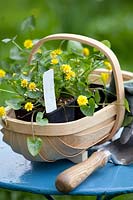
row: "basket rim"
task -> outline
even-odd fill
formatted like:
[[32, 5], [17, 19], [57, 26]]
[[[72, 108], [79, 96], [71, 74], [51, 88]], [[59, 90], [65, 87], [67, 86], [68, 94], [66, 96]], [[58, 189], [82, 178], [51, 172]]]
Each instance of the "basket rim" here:
[[[3, 122], [3, 127], [7, 129], [11, 129], [11, 130], [19, 133], [28, 134], [33, 134], [33, 129], [35, 135], [52, 136], [60, 136], [76, 134], [78, 129], [78, 133], [79, 132], [96, 125], [98, 123], [99, 123], [105, 119], [109, 118], [113, 116], [116, 116], [116, 106], [117, 108], [116, 101], [114, 102], [113, 102], [101, 109], [95, 112], [93, 116], [86, 116], [80, 119], [68, 122], [60, 123], [49, 123], [44, 126], [41, 126], [39, 125], [35, 122], [29, 122], [17, 119], [10, 116], [10, 113], [12, 116], [13, 109], [8, 110], [6, 119]], [[102, 118], [99, 117], [104, 114], [104, 115]], [[97, 118], [100, 118], [99, 121], [97, 121]], [[111, 116], [110, 114], [111, 112]], [[96, 121], [95, 119], [96, 117]]]
[[[87, 116], [80, 119], [69, 122], [61, 123], [48, 123], [47, 125], [43, 126], [38, 125], [36, 122], [33, 122], [34, 129], [35, 135], [52, 136], [58, 136], [71, 135], [77, 133], [77, 131], [74, 129], [78, 128], [78, 133], [79, 132], [88, 128], [89, 127], [89, 123], [91, 123], [92, 126], [95, 126], [96, 122], [93, 120], [93, 124], [91, 119], [95, 119], [94, 118], [101, 115], [102, 112], [105, 112], [108, 116], [109, 114], [109, 110], [113, 109], [112, 115], [116, 115], [117, 113], [117, 107], [116, 102], [112, 102], [103, 108], [95, 112], [93, 116]], [[30, 134], [31, 131], [32, 133], [32, 129], [31, 122], [27, 122], [22, 120], [16, 119], [10, 116], [8, 116], [9, 112], [11, 112], [11, 108], [7, 113], [7, 116], [5, 120], [2, 120], [2, 124], [5, 129], [12, 129], [13, 131], [25, 134]], [[124, 77], [126, 81], [133, 79], [133, 73], [131, 72], [126, 71], [122, 71], [123, 79]], [[101, 73], [102, 70], [103, 72], [103, 69], [99, 69], [101, 70], [97, 70], [97, 72]], [[19, 128], [18, 129], [17, 124], [21, 125], [21, 128]], [[79, 126], [83, 126], [82, 123], [84, 124], [84, 127], [82, 128]], [[24, 128], [28, 126], [30, 128], [26, 129], [28, 128]], [[102, 118], [100, 117], [102, 120], [103, 116], [102, 115]]]

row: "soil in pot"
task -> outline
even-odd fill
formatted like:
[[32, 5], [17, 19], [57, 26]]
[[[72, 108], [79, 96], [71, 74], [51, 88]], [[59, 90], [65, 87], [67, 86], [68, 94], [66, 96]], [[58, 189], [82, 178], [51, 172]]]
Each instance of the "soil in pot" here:
[[[33, 116], [33, 121], [34, 123], [36, 120], [36, 116], [37, 112], [34, 110], [28, 112], [24, 109], [20, 108], [22, 109], [16, 110], [15, 109], [15, 114], [17, 119], [25, 121], [30, 122], [32, 121], [32, 114]], [[35, 112], [34, 115], [33, 114], [34, 111]]]
[[[67, 122], [75, 120], [75, 100], [73, 98], [65, 99], [67, 98], [58, 100], [58, 108], [54, 111], [50, 113], [46, 113], [44, 114], [44, 118], [47, 118], [50, 124], [51, 123], [60, 123]], [[44, 108], [38, 108], [38, 110], [33, 110], [28, 112], [24, 109], [15, 110], [16, 118], [20, 120], [27, 121], [29, 122], [32, 121], [32, 114], [33, 116], [33, 120], [35, 123], [36, 119], [36, 115], [38, 111], [43, 112], [44, 110]], [[33, 114], [34, 111], [34, 116]]]

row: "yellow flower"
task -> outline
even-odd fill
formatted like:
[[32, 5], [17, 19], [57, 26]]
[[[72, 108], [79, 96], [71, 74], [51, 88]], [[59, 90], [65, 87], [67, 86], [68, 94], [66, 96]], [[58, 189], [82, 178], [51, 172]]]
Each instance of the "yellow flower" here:
[[77, 101], [80, 107], [81, 106], [87, 105], [88, 101], [87, 97], [83, 95], [80, 95], [77, 99]]
[[1, 78], [5, 77], [6, 73], [3, 69], [0, 69], [0, 78]]
[[28, 39], [24, 41], [24, 47], [28, 49], [28, 48], [32, 48], [33, 44], [32, 40]]
[[54, 52], [56, 51], [52, 51], [50, 54], [51, 59], [52, 58], [56, 58], [57, 56], [58, 55]]
[[109, 78], [109, 74], [107, 73], [101, 73], [101, 78], [104, 85], [106, 85], [108, 82]]
[[24, 80], [21, 80], [21, 87], [26, 88], [28, 85], [28, 81], [26, 79], [22, 79]]
[[57, 50], [53, 50], [50, 54], [51, 58], [56, 58], [58, 54], [59, 56], [62, 52], [61, 49], [55, 49]]
[[35, 90], [36, 88], [36, 84], [33, 82], [31, 82], [28, 87], [29, 87], [29, 90]]
[[104, 62], [105, 67], [109, 70], [112, 70], [112, 65], [109, 63], [111, 62], [105, 61]]
[[58, 64], [59, 60], [58, 62], [58, 59], [54, 58], [51, 60], [51, 64], [53, 65]]
[[62, 50], [60, 49], [56, 49], [55, 51], [56, 55], [60, 55], [62, 52]]
[[88, 48], [83, 48], [82, 52], [84, 56], [89, 56], [90, 52]]
[[31, 102], [27, 102], [24, 107], [27, 111], [32, 111], [33, 107], [33, 104]]
[[64, 73], [68, 73], [71, 72], [71, 66], [67, 64], [63, 64], [60, 68]]
[[67, 73], [65, 78], [66, 80], [70, 80], [70, 79], [75, 77], [75, 72], [73, 71], [69, 71], [71, 72]]
[[2, 117], [6, 115], [6, 112], [4, 107], [2, 105], [0, 108], [0, 117]]

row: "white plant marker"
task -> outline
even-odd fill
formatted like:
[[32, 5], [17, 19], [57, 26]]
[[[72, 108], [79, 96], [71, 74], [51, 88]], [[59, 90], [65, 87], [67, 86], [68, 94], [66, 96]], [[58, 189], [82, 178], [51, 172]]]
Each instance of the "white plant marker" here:
[[57, 109], [55, 94], [54, 81], [54, 71], [55, 70], [51, 69], [49, 70], [45, 72], [44, 71], [43, 78], [43, 85], [44, 95], [44, 99], [46, 111], [46, 113], [49, 113]]

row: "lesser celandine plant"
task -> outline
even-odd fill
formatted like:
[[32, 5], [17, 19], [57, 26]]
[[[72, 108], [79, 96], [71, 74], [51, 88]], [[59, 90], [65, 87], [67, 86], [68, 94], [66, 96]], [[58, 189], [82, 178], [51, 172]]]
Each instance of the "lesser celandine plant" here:
[[[22, 120], [27, 120], [27, 116], [32, 116], [28, 120], [31, 121], [31, 125], [33, 126], [33, 121], [35, 121], [40, 125], [46, 125], [48, 122], [46, 114], [46, 110], [44, 101], [43, 80], [43, 74], [50, 69], [54, 69], [54, 84], [57, 107], [68, 105], [68, 106], [77, 108], [82, 114], [82, 116], [91, 116], [94, 114], [95, 110], [101, 108], [107, 104], [106, 91], [106, 85], [108, 81], [109, 77], [108, 73], [101, 73], [99, 78], [102, 84], [102, 87], [98, 85], [92, 84], [90, 77], [92, 71], [98, 68], [103, 68], [107, 69], [107, 72], [112, 70], [111, 65], [104, 55], [96, 49], [91, 47], [82, 46], [79, 42], [71, 41], [61, 41], [55, 49], [47, 49], [45, 46], [38, 50], [33, 59], [30, 65], [27, 64], [28, 58], [33, 46], [37, 41], [37, 40], [26, 39], [24, 42], [22, 48], [16, 41], [16, 37], [10, 39], [3, 39], [3, 43], [12, 43], [13, 45], [9, 53], [9, 58], [1, 62], [0, 71], [0, 91], [4, 92], [9, 94], [7, 99], [4, 104], [0, 106], [0, 118], [6, 118], [6, 109], [14, 109], [16, 113], [16, 117], [19, 112], [23, 111], [21, 117]], [[41, 139], [37, 137], [31, 137], [27, 138], [28, 149], [33, 156], [37, 155], [41, 147], [42, 143]], [[103, 41], [106, 45], [110, 47], [110, 43], [107, 41]], [[70, 101], [75, 101], [75, 104], [69, 105]], [[1, 86], [6, 83], [6, 89]], [[104, 94], [104, 98], [101, 98], [101, 94]]]
[[[0, 68], [0, 83], [2, 84], [6, 83], [10, 87], [5, 90], [5, 89], [0, 88], [0, 92], [1, 91], [11, 94], [11, 99], [8, 95], [8, 100], [5, 101], [5, 105], [0, 107], [0, 117], [5, 117], [6, 113], [5, 111], [5, 107], [11, 108], [17, 110], [24, 109], [27, 113], [34, 112], [38, 113], [39, 117], [40, 112], [45, 113], [45, 108], [43, 92], [42, 76], [44, 72], [50, 69], [54, 69], [54, 77], [55, 91], [56, 101], [58, 106], [65, 104], [72, 99], [76, 100], [76, 107], [78, 106], [83, 114], [91, 116], [94, 112], [97, 107], [101, 104], [101, 98], [99, 93], [99, 89], [91, 87], [91, 83], [89, 77], [92, 71], [98, 68], [105, 68], [108, 70], [112, 69], [111, 65], [104, 55], [95, 49], [93, 48], [83, 47], [79, 42], [71, 41], [66, 42], [66, 41], [61, 42], [55, 49], [46, 49], [46, 46], [39, 49], [33, 59], [32, 64], [28, 65], [27, 63], [28, 57], [33, 46], [36, 40], [31, 40], [29, 39], [25, 40], [22, 47], [19, 46], [16, 41], [16, 36], [12, 39], [4, 39], [3, 42], [6, 43], [12, 42], [15, 47], [11, 48], [9, 57], [5, 62], [4, 60]], [[104, 86], [107, 84], [109, 76], [108, 73], [101, 73], [100, 78]], [[111, 44], [107, 41], [102, 41], [109, 46]], [[41, 114], [42, 118], [37, 117], [36, 119], [40, 119], [42, 123], [43, 114]], [[105, 92], [105, 87], [99, 88]], [[105, 106], [105, 102], [103, 102]]]

